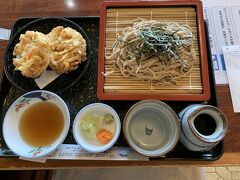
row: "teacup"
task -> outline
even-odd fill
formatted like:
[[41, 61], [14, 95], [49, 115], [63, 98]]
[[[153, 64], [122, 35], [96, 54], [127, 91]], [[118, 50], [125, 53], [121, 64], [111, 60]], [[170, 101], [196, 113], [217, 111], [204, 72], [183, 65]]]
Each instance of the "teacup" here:
[[227, 119], [223, 112], [214, 106], [208, 105], [199, 104], [195, 104], [188, 106], [179, 113], [180, 124], [181, 128], [180, 140], [184, 145], [187, 148], [192, 151], [206, 151], [211, 149], [219, 143], [223, 139], [226, 134], [228, 127]]

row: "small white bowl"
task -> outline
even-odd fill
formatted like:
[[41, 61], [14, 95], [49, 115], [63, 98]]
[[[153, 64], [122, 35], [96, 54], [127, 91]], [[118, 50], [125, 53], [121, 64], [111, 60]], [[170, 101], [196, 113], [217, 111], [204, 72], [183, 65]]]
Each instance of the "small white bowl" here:
[[[16, 155], [27, 158], [36, 158], [44, 156], [54, 151], [64, 140], [67, 135], [69, 129], [70, 123], [70, 116], [68, 108], [64, 101], [57, 95], [51, 92], [43, 90], [38, 90], [30, 92], [25, 94], [20, 97], [11, 105], [6, 114], [4, 118], [3, 125], [3, 136], [5, 141], [7, 145]], [[47, 101], [53, 103], [59, 107], [63, 113], [64, 117], [64, 126], [62, 131], [58, 138], [51, 144], [47, 146], [38, 147], [34, 147], [29, 145], [25, 142], [21, 136], [20, 132], [19, 127], [21, 116], [25, 110], [34, 104], [43, 101]]]
[[175, 112], [166, 104], [160, 101], [154, 100], [144, 100], [137, 103], [131, 107], [125, 116], [123, 124], [123, 129], [124, 135], [129, 145], [138, 152], [146, 156], [153, 157], [163, 156], [164, 155], [173, 149], [178, 141], [180, 132], [180, 128], [178, 118]]
[[[97, 153], [105, 151], [109, 149], [114, 145], [118, 138], [120, 134], [121, 127], [121, 123], [118, 115], [114, 109], [107, 105], [102, 103], [92, 103], [94, 104], [90, 104], [81, 109], [75, 118], [73, 125], [73, 134], [76, 141], [82, 148], [89, 152], [93, 153]], [[82, 134], [79, 129], [79, 126], [81, 122], [82, 118], [86, 113], [94, 114], [97, 113], [97, 114], [100, 113], [101, 114], [110, 113], [113, 117], [115, 121], [116, 125], [116, 130], [114, 135], [110, 142], [104, 145], [96, 145], [92, 143], [89, 142]]]

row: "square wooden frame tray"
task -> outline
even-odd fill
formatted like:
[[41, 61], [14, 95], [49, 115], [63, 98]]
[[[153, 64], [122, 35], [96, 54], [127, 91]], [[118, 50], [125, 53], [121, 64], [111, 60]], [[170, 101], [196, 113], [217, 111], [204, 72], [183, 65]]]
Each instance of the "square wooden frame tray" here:
[[[100, 27], [99, 48], [98, 71], [98, 81], [97, 94], [99, 99], [104, 100], [131, 100], [154, 99], [163, 100], [167, 101], [171, 100], [184, 101], [204, 101], [210, 98], [208, 63], [206, 45], [206, 39], [205, 34], [203, 14], [203, 10], [201, 1], [197, 0], [193, 0], [189, 1], [185, 0], [175, 1], [170, 1], [164, 0], [162, 1], [148, 1], [112, 2], [103, 2], [101, 6], [100, 21]], [[170, 93], [165, 90], [164, 89], [161, 93], [157, 92], [147, 92], [136, 91], [119, 93], [118, 90], [114, 90], [106, 92], [105, 87], [105, 77], [103, 74], [105, 71], [105, 60], [106, 32], [106, 17], [108, 9], [115, 8], [147, 8], [145, 7], [154, 8], [171, 7], [169, 8], [177, 7], [191, 7], [195, 9], [196, 13], [196, 25], [198, 36], [198, 40], [200, 71], [200, 78], [202, 86], [202, 91], [199, 93], [191, 93], [191, 88], [189, 93]]]

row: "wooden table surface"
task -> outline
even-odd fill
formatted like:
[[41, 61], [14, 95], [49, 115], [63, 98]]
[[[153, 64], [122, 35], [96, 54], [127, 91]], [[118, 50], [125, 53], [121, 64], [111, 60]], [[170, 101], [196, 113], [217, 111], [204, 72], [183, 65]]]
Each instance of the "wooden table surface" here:
[[[45, 164], [20, 160], [16, 158], [0, 158], [0, 169], [43, 169], [60, 168], [83, 167], [115, 166], [159, 166], [168, 165], [166, 166], [187, 165], [214, 166], [219, 165], [240, 165], [240, 114], [233, 113], [233, 109], [229, 90], [229, 86], [217, 86], [217, 96], [219, 107], [227, 116], [229, 123], [229, 129], [224, 142], [225, 152], [222, 158], [216, 161], [211, 162], [197, 161], [185, 161], [179, 160], [175, 161], [166, 161], [166, 160], [146, 162], [136, 162], [132, 161], [128, 162], [124, 161], [102, 161], [58, 160], [48, 160]], [[3, 1], [0, 1], [0, 27], [11, 29], [16, 20], [22, 17], [33, 17], [56, 16], [99, 16], [100, 1], [94, 0], [42, 0], [38, 1], [32, 0], [11, 0]], [[0, 83], [2, 78], [3, 70], [4, 53], [7, 45], [7, 41], [0, 41]]]

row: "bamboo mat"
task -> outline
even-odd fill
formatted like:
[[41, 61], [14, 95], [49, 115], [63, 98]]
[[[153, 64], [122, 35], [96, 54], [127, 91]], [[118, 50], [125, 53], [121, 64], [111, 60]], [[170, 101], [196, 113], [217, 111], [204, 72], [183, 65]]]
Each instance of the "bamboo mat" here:
[[[198, 39], [197, 21], [195, 8], [191, 7], [159, 7], [155, 8], [111, 8], [107, 9], [106, 18], [106, 28], [105, 32], [106, 36], [105, 43], [105, 56], [110, 56], [112, 52], [111, 51], [113, 44], [125, 27], [132, 26], [134, 20], [138, 18], [142, 18], [148, 20], [158, 20], [164, 22], [176, 22], [182, 24], [188, 24], [192, 28], [193, 34], [195, 38], [194, 43], [194, 48], [196, 52], [197, 59], [195, 62], [194, 67], [191, 73], [183, 77], [178, 80], [176, 85], [167, 85], [159, 86], [145, 82], [134, 77], [127, 77], [122, 76], [119, 70], [117, 69], [112, 73], [106, 76], [104, 80], [104, 92], [107, 93], [128, 94], [130, 93], [159, 94], [202, 94], [203, 90], [201, 77], [200, 66], [200, 61]], [[104, 68], [104, 73], [112, 72], [113, 68], [113, 61], [111, 60], [105, 59]]]

